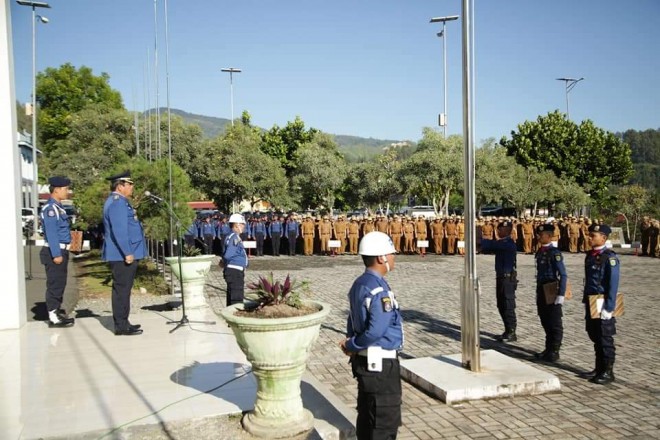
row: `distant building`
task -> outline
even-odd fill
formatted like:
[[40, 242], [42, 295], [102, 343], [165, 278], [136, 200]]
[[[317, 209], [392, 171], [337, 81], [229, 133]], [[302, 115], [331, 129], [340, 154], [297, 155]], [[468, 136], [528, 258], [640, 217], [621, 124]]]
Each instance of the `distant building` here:
[[[34, 174], [35, 169], [34, 165], [33, 150], [31, 140], [31, 135], [26, 133], [18, 133], [18, 146], [20, 154], [21, 198], [21, 207], [26, 208], [33, 209], [32, 200], [32, 193], [33, 183], [36, 176]], [[38, 155], [42, 151], [36, 150]]]

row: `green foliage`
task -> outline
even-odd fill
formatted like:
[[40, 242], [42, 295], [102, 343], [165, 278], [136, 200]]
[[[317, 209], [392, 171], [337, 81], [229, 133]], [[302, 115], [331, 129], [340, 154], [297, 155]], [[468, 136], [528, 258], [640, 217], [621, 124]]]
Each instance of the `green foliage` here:
[[[160, 240], [168, 238], [170, 233], [170, 217], [163, 204], [155, 204], [148, 198], [144, 196], [144, 192], [148, 190], [163, 197], [169, 202], [169, 165], [166, 159], [149, 162], [143, 159], [134, 159], [129, 163], [125, 163], [114, 167], [107, 171], [108, 176], [129, 168], [135, 184], [132, 204], [144, 226], [146, 235], [152, 238]], [[109, 182], [102, 178], [88, 187], [76, 192], [75, 204], [80, 207], [80, 214], [89, 224], [102, 223], [103, 205], [110, 192]], [[172, 164], [172, 208], [184, 228], [194, 220], [194, 211], [185, 203], [193, 197], [189, 178], [179, 166]]]
[[518, 132], [511, 131], [511, 141], [504, 136], [500, 142], [507, 150], [508, 154], [514, 156], [518, 163], [526, 167], [533, 167], [552, 170], [558, 177], [564, 175], [571, 178], [597, 198], [603, 195], [608, 186], [624, 183], [632, 172], [632, 165], [629, 146], [621, 141], [612, 134], [597, 127], [589, 120], [585, 120], [578, 126], [556, 110], [546, 116], [541, 116], [534, 122], [526, 121], [518, 126]]
[[43, 72], [38, 73], [36, 91], [39, 108], [38, 115], [41, 142], [40, 147], [47, 155], [57, 142], [65, 139], [70, 132], [69, 121], [73, 114], [94, 103], [105, 103], [109, 108], [119, 109], [123, 108], [121, 96], [119, 92], [112, 89], [109, 84], [109, 74], [103, 73], [99, 76], [95, 76], [90, 68], [83, 66], [78, 70], [69, 62], [57, 68], [48, 68]]
[[327, 134], [317, 133], [311, 142], [299, 149], [295, 171], [292, 177], [292, 186], [301, 194], [301, 207], [314, 207], [323, 206], [329, 209], [333, 208], [336, 194], [342, 186], [347, 173], [347, 166], [343, 157], [339, 154], [333, 141]]
[[318, 130], [313, 128], [305, 129], [305, 124], [299, 116], [296, 116], [295, 120], [288, 122], [284, 128], [275, 125], [262, 136], [262, 140], [260, 146], [261, 150], [269, 156], [278, 160], [285, 171], [287, 177], [291, 177], [296, 168], [300, 149], [306, 144], [312, 141]]
[[80, 111], [69, 116], [68, 121], [68, 127], [69, 133], [64, 140], [54, 145], [48, 156], [47, 162], [49, 174], [60, 175], [65, 175], [71, 178], [76, 189], [84, 188], [107, 175], [108, 169], [119, 163], [126, 163], [134, 150], [134, 146], [132, 134], [132, 117], [127, 111], [110, 107], [105, 104], [92, 104]]
[[[614, 200], [615, 212], [624, 216], [626, 221], [626, 229], [629, 240], [636, 237], [636, 227], [645, 211], [650, 208], [651, 195], [647, 189], [640, 185], [635, 184], [623, 186], [616, 191]], [[631, 221], [634, 226], [632, 235], [630, 234], [629, 225]]]
[[201, 255], [201, 251], [198, 247], [188, 245], [184, 245], [182, 249], [182, 255], [186, 257], [192, 257]]
[[268, 277], [260, 276], [257, 282], [248, 284], [247, 287], [257, 295], [256, 306], [250, 310], [258, 310], [270, 306], [274, 306], [284, 304], [297, 308], [302, 307], [302, 302], [301, 293], [307, 289], [306, 283], [297, 283], [292, 281], [289, 274], [284, 281], [275, 281], [272, 271]]
[[461, 184], [463, 175], [462, 166], [462, 138], [456, 135], [445, 138], [438, 132], [430, 128], [425, 128], [422, 137], [414, 154], [404, 162], [398, 172], [399, 179], [409, 193], [432, 201], [436, 212], [446, 212], [451, 192], [459, 188]]
[[195, 182], [222, 208], [229, 212], [233, 201], [250, 200], [254, 203], [260, 200], [266, 200], [277, 206], [287, 206], [292, 202], [288, 190], [288, 184], [282, 168], [277, 160], [268, 156], [260, 150], [261, 135], [257, 129], [238, 123], [227, 131], [225, 135], [212, 141], [203, 144], [201, 149], [190, 169], [193, 173]]
[[644, 131], [629, 130], [622, 134], [622, 141], [630, 145], [632, 154], [632, 160], [634, 168], [634, 173], [629, 183], [634, 184], [638, 184], [650, 190], [653, 203], [656, 207], [660, 205], [660, 130], [649, 129]]

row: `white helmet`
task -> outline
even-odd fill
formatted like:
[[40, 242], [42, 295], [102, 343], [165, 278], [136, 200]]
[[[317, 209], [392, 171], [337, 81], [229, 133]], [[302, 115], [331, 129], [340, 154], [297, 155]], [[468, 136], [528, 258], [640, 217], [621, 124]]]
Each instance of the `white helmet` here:
[[246, 223], [244, 217], [240, 214], [232, 214], [229, 218], [228, 222], [231, 223], [245, 224]]
[[359, 247], [359, 254], [367, 256], [382, 256], [396, 253], [395, 248], [391, 239], [388, 235], [382, 232], [374, 231], [365, 235], [361, 241]]

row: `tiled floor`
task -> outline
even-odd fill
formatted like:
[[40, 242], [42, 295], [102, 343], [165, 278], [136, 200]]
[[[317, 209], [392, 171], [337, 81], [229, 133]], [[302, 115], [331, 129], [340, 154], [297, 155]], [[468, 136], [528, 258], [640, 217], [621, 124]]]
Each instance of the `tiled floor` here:
[[65, 329], [50, 329], [42, 322], [29, 322], [21, 330], [0, 331], [0, 439], [30, 439], [113, 428], [139, 419], [140, 424], [233, 413], [252, 408], [256, 384], [244, 356], [236, 344], [231, 329], [207, 309], [189, 311], [188, 316], [191, 320], [215, 320], [215, 325], [191, 324], [171, 333], [172, 325], [165, 324], [168, 319], [179, 319], [181, 312], [140, 313], [139, 322], [145, 330], [144, 335], [129, 337], [113, 335], [109, 316], [78, 319], [74, 327]]

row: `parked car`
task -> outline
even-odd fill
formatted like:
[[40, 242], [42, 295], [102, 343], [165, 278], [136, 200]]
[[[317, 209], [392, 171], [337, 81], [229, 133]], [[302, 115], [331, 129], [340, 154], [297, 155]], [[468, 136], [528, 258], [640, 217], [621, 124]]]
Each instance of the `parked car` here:
[[34, 221], [34, 213], [32, 209], [28, 208], [22, 208], [21, 216], [22, 218], [22, 227], [24, 228], [27, 222], [30, 221]]

